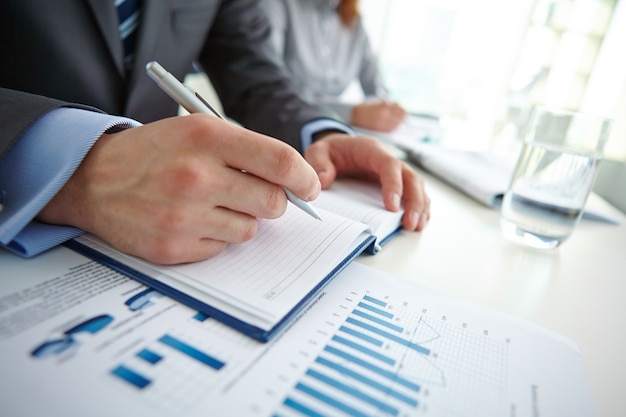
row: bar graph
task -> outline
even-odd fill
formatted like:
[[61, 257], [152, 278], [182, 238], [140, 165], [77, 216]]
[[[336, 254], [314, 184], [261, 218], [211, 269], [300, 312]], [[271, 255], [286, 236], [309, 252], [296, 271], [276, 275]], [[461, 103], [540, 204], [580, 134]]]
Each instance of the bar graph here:
[[112, 370], [112, 374], [133, 386], [140, 389], [144, 389], [146, 387], [151, 383], [151, 380], [147, 378], [127, 367], [123, 365], [121, 365]]
[[229, 358], [221, 352], [216, 352], [215, 348], [203, 338], [195, 338], [187, 333], [171, 331], [158, 337], [151, 342], [137, 348], [120, 363], [110, 371], [110, 375], [121, 382], [120, 386], [134, 394], [141, 393], [143, 401], [149, 402], [157, 409], [176, 413], [193, 408], [201, 399], [215, 387], [222, 371], [228, 367]]
[[159, 342], [199, 362], [216, 370], [219, 370], [226, 364], [219, 360], [172, 336], [167, 334], [159, 338]]
[[146, 361], [151, 364], [156, 364], [162, 360], [163, 358], [164, 357], [148, 349], [144, 349], [137, 353], [137, 357], [138, 357]]
[[[470, 415], [497, 415], [504, 403], [497, 398], [507, 398], [502, 391], [506, 385], [506, 343], [500, 340], [492, 340], [477, 332], [468, 332], [461, 326], [447, 324], [445, 318], [428, 316], [424, 310], [414, 310], [393, 302], [386, 297], [367, 293], [341, 307], [349, 311], [343, 315], [343, 320], [332, 332], [287, 392], [273, 415], [280, 416], [312, 416], [335, 415], [367, 416], [446, 415], [461, 415], [471, 409]], [[460, 403], [431, 407], [431, 401], [468, 391], [467, 384], [475, 384], [469, 390], [472, 396]], [[486, 355], [489, 359], [489, 367], [483, 367]], [[485, 401], [485, 395], [490, 396], [489, 401]]]

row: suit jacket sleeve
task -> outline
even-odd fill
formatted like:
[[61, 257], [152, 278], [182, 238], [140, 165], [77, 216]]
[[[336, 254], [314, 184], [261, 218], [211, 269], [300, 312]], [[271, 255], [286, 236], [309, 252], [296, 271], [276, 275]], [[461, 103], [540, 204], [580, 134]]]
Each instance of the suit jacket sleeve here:
[[200, 62], [210, 78], [219, 96], [227, 115], [253, 130], [279, 138], [302, 152], [301, 133], [302, 126], [311, 121], [323, 118], [338, 119], [336, 114], [329, 109], [303, 100], [291, 82], [270, 42], [270, 23], [256, 0], [224, 1], [209, 33], [200, 57]]
[[53, 109], [65, 105], [62, 101], [31, 94], [0, 88], [0, 124], [2, 128], [0, 135], [0, 156], [4, 155], [19, 136], [36, 120], [46, 113]]

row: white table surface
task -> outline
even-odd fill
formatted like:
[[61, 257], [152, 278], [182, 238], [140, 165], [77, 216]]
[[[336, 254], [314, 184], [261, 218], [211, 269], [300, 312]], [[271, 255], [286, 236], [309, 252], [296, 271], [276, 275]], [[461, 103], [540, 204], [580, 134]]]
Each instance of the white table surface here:
[[431, 219], [426, 229], [420, 233], [403, 232], [391, 241], [376, 256], [361, 256], [358, 261], [420, 284], [530, 321], [573, 339], [581, 349], [597, 415], [601, 417], [626, 415], [626, 404], [623, 399], [626, 386], [626, 330], [622, 322], [626, 315], [626, 220], [619, 225], [582, 220], [568, 241], [555, 250], [546, 252], [524, 247], [508, 241], [499, 230], [499, 212], [483, 206], [429, 175], [423, 174], [431, 200]]

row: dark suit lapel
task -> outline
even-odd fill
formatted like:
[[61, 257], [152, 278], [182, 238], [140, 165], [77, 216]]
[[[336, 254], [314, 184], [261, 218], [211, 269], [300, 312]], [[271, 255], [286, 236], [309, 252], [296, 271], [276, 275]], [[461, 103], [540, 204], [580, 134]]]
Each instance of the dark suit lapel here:
[[92, 11], [94, 18], [97, 22], [98, 26], [108, 48], [117, 71], [123, 77], [124, 73], [123, 64], [123, 49], [118, 30], [118, 20], [117, 13], [114, 6], [113, 0], [86, 0]]
[[167, 0], [149, 1], [144, 0], [142, 10], [142, 16], [140, 22], [138, 43], [136, 50], [135, 64], [130, 77], [131, 85], [135, 83], [138, 77], [145, 77], [145, 65], [153, 55], [162, 31], [168, 31], [167, 25], [170, 15], [171, 1]]
[[127, 79], [127, 87], [128, 94], [126, 99], [125, 110], [138, 93], [134, 87], [146, 76], [144, 65], [154, 53], [158, 43], [160, 31], [169, 29], [164, 29], [170, 14], [172, 0], [143, 0], [139, 28], [138, 43], [135, 50], [135, 64], [130, 74], [125, 74], [123, 66], [123, 46], [119, 35], [117, 14], [113, 0], [85, 0], [89, 5], [110, 53], [117, 72], [122, 80]]

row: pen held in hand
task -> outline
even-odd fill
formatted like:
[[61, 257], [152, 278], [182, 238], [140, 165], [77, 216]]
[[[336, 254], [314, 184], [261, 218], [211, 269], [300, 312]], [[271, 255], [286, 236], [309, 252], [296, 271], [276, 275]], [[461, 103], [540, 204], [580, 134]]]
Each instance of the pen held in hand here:
[[[203, 113], [213, 115], [221, 119], [225, 118], [198, 94], [193, 92], [155, 61], [151, 61], [146, 66], [146, 71], [162, 90], [167, 93], [170, 97], [190, 113]], [[299, 198], [290, 191], [283, 187], [288, 200], [296, 206], [318, 220], [323, 220], [317, 212], [311, 204]]]

